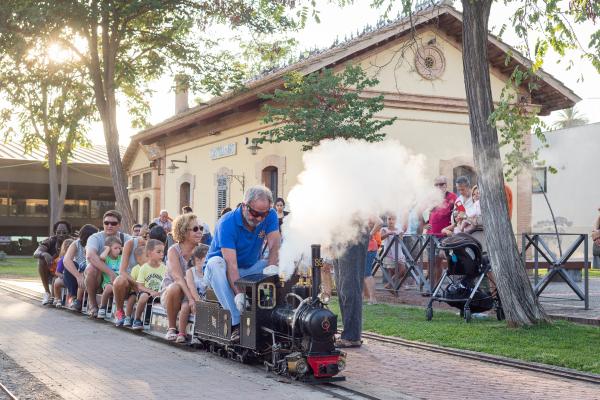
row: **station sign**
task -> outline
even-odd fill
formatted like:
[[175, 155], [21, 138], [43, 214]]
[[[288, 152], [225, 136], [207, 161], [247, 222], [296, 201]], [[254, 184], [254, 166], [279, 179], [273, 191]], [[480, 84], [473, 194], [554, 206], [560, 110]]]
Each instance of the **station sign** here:
[[214, 160], [235, 155], [237, 151], [237, 145], [234, 141], [234, 143], [224, 144], [210, 149], [210, 159]]

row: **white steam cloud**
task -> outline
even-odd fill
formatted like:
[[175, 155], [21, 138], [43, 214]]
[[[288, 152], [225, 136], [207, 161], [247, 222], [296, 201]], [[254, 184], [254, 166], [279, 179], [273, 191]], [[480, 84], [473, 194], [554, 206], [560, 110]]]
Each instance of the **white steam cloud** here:
[[298, 184], [291, 189], [287, 199], [291, 213], [285, 219], [282, 227], [284, 240], [280, 252], [280, 272], [287, 279], [293, 274], [297, 263], [302, 258], [302, 264], [310, 265], [310, 244], [321, 244], [323, 252], [327, 247], [336, 247], [346, 245], [357, 238], [358, 233], [355, 223], [356, 219], [367, 221], [370, 216], [379, 216], [390, 212], [398, 214], [398, 226], [413, 206], [421, 211], [441, 202], [442, 193], [434, 188], [430, 177], [425, 176], [425, 156], [413, 154], [394, 140], [375, 143], [353, 140], [336, 139], [321, 142], [319, 146], [303, 155], [304, 171], [298, 176]]

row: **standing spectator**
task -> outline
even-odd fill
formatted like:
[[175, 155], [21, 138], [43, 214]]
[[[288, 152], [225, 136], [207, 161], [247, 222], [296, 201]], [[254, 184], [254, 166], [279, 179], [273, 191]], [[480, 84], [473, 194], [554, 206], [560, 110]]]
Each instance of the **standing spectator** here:
[[131, 232], [133, 237], [137, 237], [141, 236], [141, 234], [143, 226], [140, 224], [134, 224], [132, 227]]
[[[406, 270], [405, 265], [406, 260], [402, 250], [401, 244], [403, 231], [401, 227], [396, 226], [397, 219], [395, 214], [389, 214], [387, 217], [387, 226], [381, 229], [381, 238], [384, 248], [387, 249], [387, 253], [383, 260], [383, 268], [385, 268], [388, 273], [392, 275], [392, 282], [385, 283], [384, 288], [393, 290], [393, 282], [402, 278]], [[396, 241], [393, 240], [397, 237]]]
[[45, 292], [42, 301], [42, 305], [53, 304], [54, 298], [50, 291], [49, 283], [56, 270], [58, 258], [63, 241], [71, 235], [72, 229], [71, 224], [63, 220], [59, 220], [53, 226], [53, 235], [42, 241], [34, 252], [33, 257], [38, 259], [38, 272]]
[[471, 189], [469, 178], [465, 176], [461, 176], [457, 178], [456, 183], [457, 191], [459, 195], [454, 204], [454, 211], [459, 212], [465, 212], [467, 216], [475, 213], [474, 207], [475, 207], [474, 201], [472, 197], [472, 187]]
[[88, 296], [88, 315], [93, 318], [98, 316], [98, 308], [95, 295], [102, 281], [102, 272], [108, 275], [110, 283], [114, 283], [116, 275], [113, 271], [104, 261], [100, 259], [100, 254], [103, 252], [105, 243], [107, 238], [113, 236], [119, 238], [122, 244], [132, 238], [128, 235], [120, 232], [122, 216], [117, 210], [110, 210], [104, 213], [103, 220], [104, 230], [90, 236], [87, 242], [86, 249], [87, 266], [85, 272], [85, 283]]
[[181, 212], [182, 214], [193, 213], [193, 211], [191, 207], [189, 206], [185, 206], [183, 207], [182, 208], [182, 212]]
[[[434, 186], [442, 192], [444, 200], [430, 211], [428, 221], [424, 227], [425, 232], [439, 238], [443, 238], [442, 229], [443, 229], [451, 224], [451, 217], [454, 204], [457, 198], [456, 194], [452, 193], [447, 190], [447, 178], [444, 176], [438, 176], [434, 182]], [[434, 268], [430, 268], [430, 273], [431, 275], [429, 281], [432, 289], [441, 275], [442, 263], [445, 256], [438, 255], [436, 258]]]
[[283, 198], [278, 197], [276, 200], [275, 205], [275, 211], [276, 209], [279, 225], [279, 229], [281, 233], [281, 226], [283, 223], [284, 218], [289, 214], [289, 212], [284, 210], [285, 206], [285, 202]]
[[210, 245], [212, 241], [212, 236], [210, 230], [210, 229], [207, 223], [201, 223], [201, 224], [203, 227], [203, 233], [201, 241], [201, 244], [204, 244], [210, 246]]
[[162, 227], [167, 233], [171, 232], [172, 226], [172, 219], [170, 218], [167, 210], [161, 210], [159, 215], [153, 222]]
[[381, 224], [372, 218], [369, 222], [370, 236], [368, 246], [365, 266], [364, 283], [363, 294], [370, 305], [377, 303], [375, 288], [375, 282], [372, 273], [373, 262], [381, 245], [381, 232], [380, 234]]
[[343, 330], [335, 345], [340, 348], [355, 347], [360, 347], [362, 343], [361, 339], [362, 325], [362, 297], [364, 274], [364, 264], [367, 254], [369, 239], [369, 234], [368, 227], [357, 221], [356, 223], [359, 236], [355, 243], [349, 244], [342, 255], [334, 265], [339, 304], [341, 314], [343, 322]]
[[[593, 251], [593, 268], [600, 268], [600, 214], [595, 221], [594, 230], [592, 233], [593, 247], [592, 245]], [[600, 208], [597, 210], [600, 211]]]
[[509, 215], [509, 219], [512, 219], [513, 203], [513, 194], [511, 189], [505, 182], [504, 187], [507, 200], [507, 206]]

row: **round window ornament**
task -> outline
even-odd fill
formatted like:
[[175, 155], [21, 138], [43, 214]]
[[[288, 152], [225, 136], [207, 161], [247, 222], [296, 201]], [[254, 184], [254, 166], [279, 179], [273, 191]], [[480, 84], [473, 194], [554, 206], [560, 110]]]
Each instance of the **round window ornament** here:
[[432, 80], [439, 78], [443, 74], [445, 67], [445, 59], [441, 50], [434, 46], [419, 47], [415, 55], [415, 66], [418, 73], [425, 79]]

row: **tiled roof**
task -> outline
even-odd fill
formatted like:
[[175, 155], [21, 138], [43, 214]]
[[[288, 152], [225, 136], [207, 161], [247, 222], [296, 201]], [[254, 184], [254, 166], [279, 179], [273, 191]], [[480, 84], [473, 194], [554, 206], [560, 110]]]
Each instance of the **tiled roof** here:
[[[45, 148], [35, 149], [30, 153], [25, 153], [25, 147], [20, 143], [0, 141], [0, 159], [5, 159], [29, 161], [45, 161], [46, 157], [46, 152]], [[75, 164], [90, 164], [105, 165], [109, 164], [106, 147], [105, 145], [94, 145], [89, 148], [77, 148], [69, 162]], [[121, 158], [127, 149], [121, 145], [120, 150]]]

